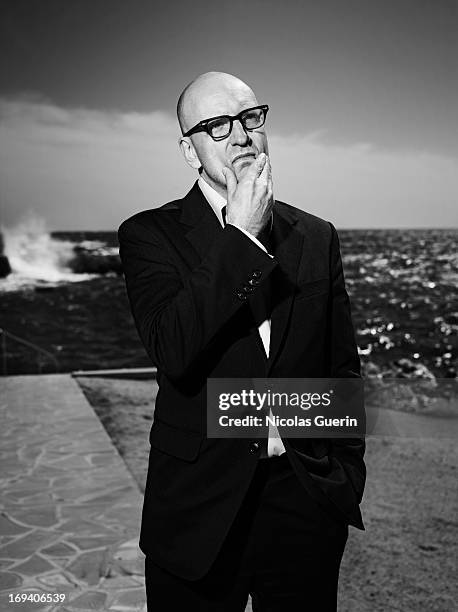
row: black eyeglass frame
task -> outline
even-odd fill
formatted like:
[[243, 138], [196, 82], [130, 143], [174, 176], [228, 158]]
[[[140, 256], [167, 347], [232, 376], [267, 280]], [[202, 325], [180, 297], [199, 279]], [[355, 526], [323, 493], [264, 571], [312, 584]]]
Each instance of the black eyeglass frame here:
[[[228, 138], [232, 131], [234, 121], [239, 120], [245, 131], [253, 131], [260, 128], [265, 124], [267, 113], [269, 109], [269, 105], [260, 105], [258, 106], [252, 107], [245, 109], [235, 116], [223, 115], [212, 117], [202, 121], [197, 124], [192, 128], [182, 135], [183, 137], [187, 137], [204, 130], [214, 141], [219, 141]], [[208, 127], [208, 123], [217, 119], [228, 119], [230, 123], [230, 128], [227, 135], [219, 137], [212, 136]], [[245, 113], [259, 109], [263, 111], [263, 122], [254, 128], [247, 128], [242, 120], [242, 117]]]

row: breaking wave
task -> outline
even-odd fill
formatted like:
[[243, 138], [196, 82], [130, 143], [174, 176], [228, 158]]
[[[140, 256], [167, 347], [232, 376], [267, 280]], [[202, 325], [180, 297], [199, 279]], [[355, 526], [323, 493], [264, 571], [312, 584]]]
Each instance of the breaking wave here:
[[90, 279], [98, 275], [113, 272], [120, 273], [120, 263], [115, 249], [106, 247], [103, 242], [86, 240], [79, 242], [55, 238], [48, 229], [44, 219], [31, 214], [15, 226], [10, 228], [2, 227], [1, 232], [3, 240], [3, 253], [7, 258], [11, 272], [6, 278], [0, 280], [0, 290], [15, 290], [27, 287], [46, 286], [53, 286], [61, 283], [78, 282]]

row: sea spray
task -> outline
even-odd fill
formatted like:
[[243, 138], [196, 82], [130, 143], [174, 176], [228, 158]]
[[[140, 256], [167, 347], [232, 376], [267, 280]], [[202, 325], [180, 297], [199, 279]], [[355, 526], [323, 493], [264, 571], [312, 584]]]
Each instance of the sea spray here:
[[14, 227], [1, 227], [4, 246], [4, 254], [7, 258], [12, 271], [8, 278], [2, 281], [2, 289], [14, 289], [43, 282], [47, 283], [68, 282], [84, 280], [93, 276], [86, 274], [75, 274], [70, 264], [75, 257], [74, 242], [67, 240], [60, 240], [53, 238], [46, 225], [46, 221], [33, 213], [30, 213]]

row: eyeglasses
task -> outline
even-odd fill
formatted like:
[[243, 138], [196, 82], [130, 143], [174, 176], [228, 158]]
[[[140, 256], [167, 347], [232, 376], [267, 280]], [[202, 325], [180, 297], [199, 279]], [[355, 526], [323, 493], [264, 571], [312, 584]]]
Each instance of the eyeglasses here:
[[247, 109], [234, 116], [224, 115], [211, 118], [201, 121], [183, 135], [185, 137], [201, 131], [207, 132], [213, 140], [217, 141], [225, 139], [231, 134], [234, 121], [239, 120], [245, 131], [252, 131], [261, 127], [264, 125], [269, 107], [267, 104]]

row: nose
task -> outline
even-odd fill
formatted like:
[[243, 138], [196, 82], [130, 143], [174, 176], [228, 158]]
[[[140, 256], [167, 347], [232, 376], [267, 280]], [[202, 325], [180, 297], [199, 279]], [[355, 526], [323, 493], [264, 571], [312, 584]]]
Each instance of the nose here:
[[245, 129], [240, 121], [236, 119], [233, 123], [231, 135], [231, 144], [241, 146], [246, 146], [251, 144], [251, 139], [249, 133]]

